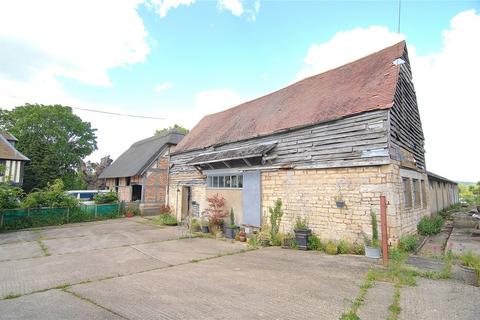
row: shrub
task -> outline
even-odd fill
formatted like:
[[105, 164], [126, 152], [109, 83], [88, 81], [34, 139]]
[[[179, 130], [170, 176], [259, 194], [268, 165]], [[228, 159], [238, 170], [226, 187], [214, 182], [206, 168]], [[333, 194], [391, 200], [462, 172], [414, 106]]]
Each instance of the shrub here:
[[403, 261], [406, 257], [406, 252], [398, 248], [390, 248], [388, 251], [389, 258], [393, 261], [395, 262], [399, 262]]
[[160, 218], [158, 218], [161, 223], [168, 226], [176, 226], [177, 224], [177, 219], [171, 215], [169, 214], [163, 214], [158, 217]]
[[95, 205], [96, 204], [102, 204], [113, 203], [118, 201], [118, 195], [114, 192], [110, 191], [106, 193], [98, 193], [94, 198]]
[[272, 246], [281, 246], [283, 243], [283, 239], [284, 241], [285, 235], [282, 233], [277, 233], [273, 239], [272, 240]]
[[329, 241], [326, 245], [325, 252], [330, 255], [336, 255], [338, 253], [338, 249], [336, 244], [332, 241]]
[[78, 200], [64, 192], [64, 185], [62, 179], [58, 179], [52, 184], [50, 184], [45, 188], [41, 190], [37, 190], [27, 195], [22, 203], [22, 207], [27, 208], [56, 207], [74, 208], [79, 205]]
[[376, 215], [376, 213], [372, 211], [371, 214], [372, 233], [372, 247], [377, 247], [379, 246], [378, 227], [378, 223]]
[[18, 208], [20, 205], [20, 199], [22, 198], [23, 194], [23, 193], [22, 189], [3, 184], [1, 184], [0, 187], [0, 210], [3, 209], [11, 209]]
[[269, 217], [271, 230], [271, 236], [272, 240], [275, 239], [279, 231], [280, 222], [283, 215], [282, 205], [282, 201], [279, 197], [275, 202], [275, 204], [274, 208], [269, 208], [269, 213], [270, 213]]
[[141, 212], [137, 205], [133, 203], [129, 204], [128, 204], [126, 209], [124, 210], [128, 213], [133, 214], [131, 215], [135, 216], [141, 215]]
[[359, 243], [354, 243], [352, 247], [352, 250], [353, 254], [360, 255], [364, 255], [365, 253], [365, 249], [363, 245]]
[[197, 232], [201, 230], [201, 226], [199, 220], [195, 218], [193, 218], [190, 223], [190, 228], [192, 232]]
[[433, 217], [428, 217], [426, 216], [421, 219], [417, 227], [418, 232], [423, 235], [434, 235], [440, 233], [441, 230], [443, 226], [444, 221], [442, 217], [438, 215]]
[[262, 228], [262, 229], [258, 234], [257, 239], [259, 244], [263, 246], [268, 246], [271, 244], [272, 240], [272, 237], [269, 228]]
[[225, 198], [219, 195], [220, 194], [215, 194], [214, 196], [207, 198], [207, 200], [209, 207], [205, 211], [208, 217], [209, 226], [212, 230], [214, 226], [219, 227], [223, 225], [223, 219], [228, 215], [224, 208], [225, 202]]
[[353, 247], [351, 243], [345, 240], [341, 240], [338, 245], [338, 253], [341, 254], [349, 254], [353, 253], [352, 247]]
[[255, 235], [247, 239], [247, 245], [249, 249], [257, 249], [259, 246], [259, 242], [256, 236]]
[[405, 235], [400, 238], [398, 246], [399, 249], [405, 252], [413, 252], [417, 249], [418, 245], [418, 240], [417, 236], [413, 235]]
[[307, 248], [310, 250], [320, 250], [322, 246], [321, 241], [318, 236], [311, 234], [308, 239]]

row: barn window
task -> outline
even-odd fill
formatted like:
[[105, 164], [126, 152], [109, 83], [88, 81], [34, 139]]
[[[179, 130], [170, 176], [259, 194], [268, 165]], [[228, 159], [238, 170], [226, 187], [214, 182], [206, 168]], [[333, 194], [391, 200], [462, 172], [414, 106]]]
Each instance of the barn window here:
[[414, 205], [416, 207], [420, 207], [421, 205], [421, 201], [420, 188], [419, 183], [420, 183], [418, 179], [413, 179], [413, 187]]
[[238, 189], [243, 187], [243, 176], [241, 175], [212, 175], [207, 177], [207, 187], [210, 188], [233, 188]]
[[412, 206], [412, 194], [410, 180], [409, 178], [402, 178], [403, 186], [404, 203], [404, 207], [407, 208], [411, 208]]
[[427, 206], [427, 197], [426, 184], [424, 180], [421, 180], [421, 184], [422, 200], [423, 208], [426, 208]]

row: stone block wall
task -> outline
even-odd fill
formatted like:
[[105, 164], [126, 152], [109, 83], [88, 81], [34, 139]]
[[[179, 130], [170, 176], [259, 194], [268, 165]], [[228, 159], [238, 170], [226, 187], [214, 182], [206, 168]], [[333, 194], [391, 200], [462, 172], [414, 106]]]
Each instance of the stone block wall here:
[[[281, 197], [285, 214], [280, 225], [284, 232], [292, 231], [296, 217], [306, 217], [313, 232], [323, 239], [346, 239], [352, 241], [363, 241], [363, 233], [371, 235], [371, 224], [370, 211], [376, 212], [380, 224], [380, 196], [385, 195], [389, 204], [387, 208], [388, 234], [391, 243], [395, 243], [402, 234], [415, 232], [418, 221], [423, 215], [428, 214], [428, 208], [416, 208], [409, 211], [403, 210], [403, 189], [399, 166], [395, 163], [389, 165], [346, 168], [300, 170], [284, 170], [266, 171], [262, 173], [262, 209], [264, 217], [268, 217], [268, 208], [273, 206], [276, 199]], [[337, 208], [336, 200], [344, 200], [346, 208]]]

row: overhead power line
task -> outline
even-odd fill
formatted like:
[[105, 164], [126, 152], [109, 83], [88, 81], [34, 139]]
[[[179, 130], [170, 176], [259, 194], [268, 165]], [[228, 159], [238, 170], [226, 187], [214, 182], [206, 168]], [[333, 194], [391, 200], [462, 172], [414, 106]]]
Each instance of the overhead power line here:
[[112, 112], [98, 110], [85, 108], [76, 107], [72, 107], [70, 108], [84, 111], [100, 113], [105, 114], [120, 116], [129, 117], [139, 118], [148, 119], [161, 120], [165, 120], [165, 118], [148, 116], [139, 115], [127, 114]]

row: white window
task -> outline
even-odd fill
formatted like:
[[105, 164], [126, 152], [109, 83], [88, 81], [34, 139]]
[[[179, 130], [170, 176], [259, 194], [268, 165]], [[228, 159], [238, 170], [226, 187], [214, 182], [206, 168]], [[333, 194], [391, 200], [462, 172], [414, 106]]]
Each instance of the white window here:
[[207, 187], [210, 188], [234, 188], [238, 189], [243, 187], [243, 177], [240, 173], [236, 175], [213, 175], [207, 176]]

